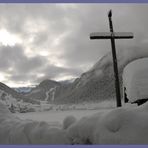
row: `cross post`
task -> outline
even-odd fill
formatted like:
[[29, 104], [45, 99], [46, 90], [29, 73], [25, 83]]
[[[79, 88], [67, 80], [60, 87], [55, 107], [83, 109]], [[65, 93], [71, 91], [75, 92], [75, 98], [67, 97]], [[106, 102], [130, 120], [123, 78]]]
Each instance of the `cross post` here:
[[110, 32], [101, 32], [91, 33], [90, 35], [90, 39], [110, 39], [111, 41], [112, 52], [113, 64], [114, 70], [115, 82], [116, 98], [117, 107], [121, 107], [122, 106], [121, 101], [120, 86], [118, 71], [118, 66], [116, 52], [115, 39], [129, 39], [133, 38], [133, 33], [129, 32], [114, 32], [112, 20], [112, 11], [110, 10], [108, 14], [109, 22], [109, 24]]

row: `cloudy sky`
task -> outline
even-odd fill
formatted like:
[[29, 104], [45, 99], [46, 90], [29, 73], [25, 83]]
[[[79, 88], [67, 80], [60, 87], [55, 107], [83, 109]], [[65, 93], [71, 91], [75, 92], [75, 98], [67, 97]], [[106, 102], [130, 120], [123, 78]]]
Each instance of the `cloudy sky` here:
[[117, 48], [129, 48], [137, 45], [140, 47], [147, 45], [148, 41], [148, 4], [76, 4], [0, 4], [0, 81], [11, 87], [33, 85], [38, 83], [45, 79], [63, 80], [78, 77], [84, 72], [88, 70], [93, 65], [105, 54], [111, 50], [109, 41], [93, 41], [89, 39], [90, 32], [109, 31], [107, 13], [109, 9], [113, 9], [113, 14], [114, 30], [123, 32], [126, 31], [130, 31], [134, 33], [134, 40], [117, 40]]

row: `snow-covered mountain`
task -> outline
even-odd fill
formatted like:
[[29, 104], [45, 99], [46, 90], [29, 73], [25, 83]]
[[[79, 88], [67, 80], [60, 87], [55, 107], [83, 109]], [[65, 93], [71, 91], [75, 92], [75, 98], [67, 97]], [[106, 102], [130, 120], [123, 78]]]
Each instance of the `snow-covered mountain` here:
[[114, 83], [114, 79], [112, 63], [111, 57], [112, 58], [110, 53], [109, 53], [103, 57], [88, 71], [84, 73], [71, 84], [73, 85], [71, 85], [61, 93], [61, 95], [56, 97], [55, 101], [59, 102], [63, 102], [76, 103], [86, 101], [98, 101], [107, 100], [114, 97], [115, 96]]
[[72, 79], [60, 81], [57, 81], [63, 85], [69, 84], [74, 82], [75, 80], [75, 78]]
[[[23, 96], [15, 91], [15, 90], [9, 87], [3, 83], [0, 82], [0, 87], [1, 95], [3, 96], [10, 95], [15, 98], [17, 99], [15, 100], [19, 100], [23, 99]], [[2, 97], [1, 96], [1, 98], [2, 98]]]
[[19, 93], [25, 94], [30, 92], [31, 91], [33, 87], [19, 87], [15, 88], [12, 88]]
[[54, 100], [54, 98], [57, 87], [60, 87], [61, 85], [60, 83], [52, 80], [45, 80], [43, 81], [39, 84], [39, 85], [32, 89], [30, 93], [26, 94], [25, 96], [28, 98], [39, 100], [46, 101]]
[[25, 102], [34, 103], [32, 104], [36, 103], [34, 104], [39, 104], [39, 101], [31, 99], [28, 98], [21, 94], [17, 92], [13, 89], [4, 84], [0, 82], [0, 97], [1, 95], [0, 100], [11, 100], [9, 101], [14, 100], [19, 101], [23, 100]]
[[[111, 52], [109, 52], [104, 56], [88, 71], [84, 73], [77, 79], [73, 82], [73, 84], [63, 91], [63, 93], [55, 99], [55, 101], [60, 102], [76, 102], [74, 103], [85, 101], [94, 101], [99, 100], [97, 101], [107, 100], [115, 97], [114, 75], [113, 68], [112, 56]], [[147, 57], [148, 57], [148, 51], [146, 48], [142, 49], [136, 47], [132, 49], [121, 49], [117, 51], [117, 55], [119, 72], [119, 76], [121, 87], [121, 95], [122, 93], [122, 73], [125, 66], [132, 61], [136, 59]]]
[[[114, 75], [113, 69], [112, 56], [111, 52], [109, 52], [100, 59], [98, 61], [91, 69], [84, 73], [78, 78], [74, 80], [74, 82], [65, 81], [63, 82], [58, 82], [51, 80], [45, 80], [39, 84], [39, 85], [32, 89], [29, 93], [25, 95], [25, 97], [36, 100], [48, 101], [50, 102], [51, 101], [55, 103], [77, 103], [85, 101], [100, 101], [107, 100], [111, 99], [115, 97]], [[141, 49], [134, 47], [136, 48], [130, 49], [121, 49], [117, 51], [117, 55], [119, 72], [119, 76], [121, 84], [121, 95], [122, 93], [122, 76], [123, 68], [129, 63], [134, 60], [139, 58], [148, 57], [148, 50], [146, 49]]]
[[55, 103], [77, 103], [85, 101], [103, 100], [106, 99], [113, 98], [115, 94], [114, 91], [114, 81], [112, 62], [111, 57], [112, 59], [111, 53], [109, 53], [103, 57], [88, 71], [84, 73], [80, 76], [80, 78], [75, 79], [75, 81], [70, 83], [57, 82], [49, 80], [46, 80], [42, 82], [36, 87], [28, 94], [26, 96], [33, 99], [51, 101]]

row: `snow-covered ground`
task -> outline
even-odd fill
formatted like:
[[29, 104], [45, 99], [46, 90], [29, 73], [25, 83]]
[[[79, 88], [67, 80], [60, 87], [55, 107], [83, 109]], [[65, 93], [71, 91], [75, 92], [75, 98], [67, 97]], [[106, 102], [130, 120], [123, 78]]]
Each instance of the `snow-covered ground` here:
[[37, 121], [55, 122], [59, 122], [62, 123], [64, 118], [70, 115], [74, 116], [77, 119], [79, 119], [85, 116], [88, 116], [103, 110], [107, 110], [113, 108], [115, 108], [115, 103], [112, 99], [111, 101], [106, 101], [98, 103], [84, 103], [80, 104], [66, 105], [60, 105], [44, 104], [39, 105], [39, 107], [35, 107], [39, 109], [35, 111], [37, 112], [16, 113], [15, 114], [16, 116], [22, 119], [29, 119]]
[[[52, 110], [44, 111], [46, 107], [47, 109], [49, 106], [48, 104], [44, 104], [41, 108], [42, 111], [33, 112], [19, 113], [18, 113], [13, 114], [22, 119], [29, 119], [37, 121], [55, 122], [57, 122], [62, 123], [65, 117], [72, 115], [73, 116], [77, 119], [79, 119], [85, 116], [93, 115], [94, 114], [100, 112], [109, 110], [114, 108], [114, 109], [116, 108], [115, 105], [114, 101], [103, 101], [105, 102], [97, 103], [87, 103], [76, 105], [62, 105], [58, 106], [54, 105]], [[132, 104], [128, 103], [124, 104], [122, 101], [123, 108], [132, 108], [138, 105], [135, 104]]]
[[119, 108], [92, 110], [68, 110], [64, 111], [58, 110], [54, 110], [43, 112], [21, 113], [10, 113], [6, 106], [0, 103], [0, 144], [148, 144], [148, 102], [140, 106], [132, 105], [124, 105], [123, 107]]
[[78, 119], [82, 118], [82, 117], [91, 115], [100, 111], [102, 111], [102, 109], [100, 110], [75, 110], [59, 111], [51, 111], [41, 112], [37, 112], [21, 113], [15, 113], [16, 116], [22, 119], [29, 119], [37, 121], [42, 121], [51, 122], [49, 123], [54, 122], [58, 122], [62, 123], [65, 117], [69, 116], [70, 115], [71, 115], [77, 118]]

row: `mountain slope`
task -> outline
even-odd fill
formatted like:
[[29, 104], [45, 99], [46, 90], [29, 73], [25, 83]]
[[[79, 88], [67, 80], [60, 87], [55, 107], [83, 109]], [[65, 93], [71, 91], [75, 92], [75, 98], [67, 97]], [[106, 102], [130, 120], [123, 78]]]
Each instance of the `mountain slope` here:
[[[113, 53], [109, 52], [104, 56], [88, 71], [84, 73], [72, 83], [64, 84], [57, 82], [49, 80], [46, 80], [42, 82], [34, 89], [31, 92], [27, 97], [34, 99], [51, 101], [55, 103], [77, 103], [85, 101], [101, 101], [108, 100], [114, 98], [115, 98], [115, 91], [114, 78], [113, 65], [112, 58], [112, 54]], [[139, 58], [148, 57], [148, 52], [147, 48], [138, 50], [140, 49], [136, 47], [132, 49], [121, 49], [117, 51], [117, 55], [119, 74], [121, 93], [122, 96], [122, 73], [125, 66], [132, 61]]]
[[0, 89], [1, 95], [0, 99], [6, 99], [4, 98], [9, 96], [11, 99], [11, 97], [17, 100], [18, 101], [23, 100], [25, 102], [29, 102], [35, 104], [33, 103], [38, 104], [39, 104], [39, 101], [38, 101], [31, 99], [28, 98], [21, 94], [17, 92], [13, 89], [4, 84], [0, 82]]
[[115, 97], [114, 82], [114, 77], [113, 72], [112, 63], [108, 62], [108, 56], [109, 58], [111, 57], [110, 53], [106, 55], [96, 64], [87, 72], [82, 74], [80, 78], [76, 79], [75, 81], [69, 89], [69, 91], [67, 88], [63, 94], [63, 95], [57, 97], [56, 100], [56, 101], [61, 103], [64, 102], [73, 103], [77, 103], [85, 101], [99, 101], [109, 99]]
[[[114, 76], [113, 67], [112, 56], [111, 52], [109, 52], [104, 56], [88, 71], [84, 73], [77, 79], [75, 81], [69, 89], [65, 90], [63, 94], [55, 99], [56, 102], [59, 102], [76, 103], [84, 101], [98, 101], [107, 100], [115, 97], [115, 93]], [[146, 49], [142, 49], [134, 48], [132, 49], [118, 50], [117, 53], [118, 64], [119, 74], [121, 93], [122, 96], [122, 73], [125, 66], [132, 61], [136, 59], [147, 57], [148, 57], [148, 50]]]
[[39, 85], [32, 89], [30, 93], [26, 94], [25, 96], [28, 98], [39, 100], [43, 100], [47, 101], [51, 99], [53, 97], [52, 93], [53, 95], [53, 93], [56, 89], [56, 88], [61, 86], [61, 84], [55, 81], [51, 80], [46, 80], [42, 81]]
[[12, 88], [17, 92], [23, 94], [29, 93], [32, 89], [34, 87], [15, 87], [17, 88]]

